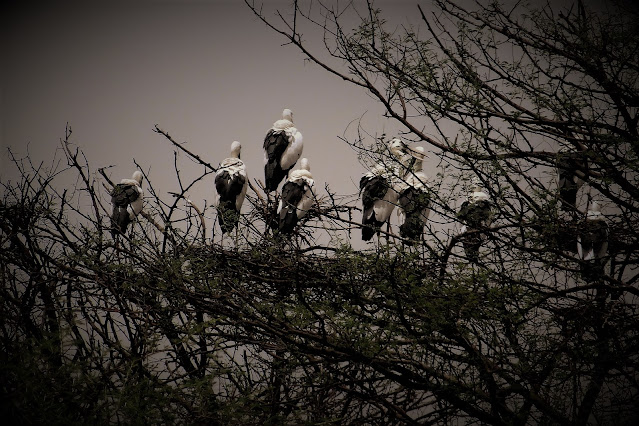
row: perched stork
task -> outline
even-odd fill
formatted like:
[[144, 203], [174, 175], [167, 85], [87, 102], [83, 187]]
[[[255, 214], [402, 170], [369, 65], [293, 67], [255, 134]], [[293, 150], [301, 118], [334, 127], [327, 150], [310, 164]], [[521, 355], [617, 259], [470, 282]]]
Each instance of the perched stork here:
[[245, 170], [245, 165], [240, 158], [241, 146], [240, 142], [234, 141], [231, 145], [231, 151], [230, 156], [221, 162], [215, 176], [215, 184], [217, 192], [217, 198], [218, 220], [223, 233], [228, 233], [237, 226], [240, 216], [240, 211], [247, 191], [248, 181]]
[[302, 135], [293, 124], [293, 112], [289, 109], [285, 109], [282, 114], [282, 119], [276, 121], [266, 135], [263, 146], [265, 154], [264, 156], [265, 186], [267, 192], [275, 191], [280, 183], [294, 166], [302, 154], [303, 148], [303, 139]]
[[378, 235], [382, 225], [388, 221], [393, 210], [398, 201], [399, 195], [396, 188], [399, 177], [405, 175], [404, 164], [407, 157], [406, 146], [401, 139], [396, 138], [389, 141], [388, 146], [392, 159], [380, 162], [361, 178], [359, 184], [363, 207], [362, 232], [362, 240], [369, 241], [377, 233]]
[[111, 199], [113, 206], [113, 210], [111, 218], [112, 229], [111, 231], [113, 236], [119, 233], [124, 234], [128, 226], [137, 216], [142, 211], [143, 205], [143, 199], [144, 193], [141, 187], [143, 175], [140, 171], [135, 171], [130, 179], [122, 179], [120, 183], [115, 185], [111, 193]]
[[576, 205], [577, 193], [579, 189], [583, 184], [586, 176], [587, 164], [582, 153], [570, 151], [563, 147], [559, 152], [557, 157], [556, 164], [558, 175], [558, 180], [559, 196], [562, 210], [567, 211], [574, 210]]
[[488, 194], [482, 191], [481, 184], [479, 181], [474, 181], [472, 191], [468, 199], [463, 202], [457, 215], [463, 224], [461, 231], [462, 234], [469, 233], [463, 237], [464, 249], [467, 257], [471, 262], [476, 263], [478, 259], [479, 249], [483, 241], [482, 229], [490, 225], [493, 215], [493, 207]]
[[423, 235], [423, 229], [430, 213], [430, 206], [431, 202], [428, 187], [428, 178], [423, 171], [423, 160], [425, 156], [424, 147], [407, 148], [414, 160], [412, 165], [402, 181], [398, 184], [399, 194], [398, 204], [400, 208], [397, 212], [402, 214], [404, 218], [403, 222], [400, 226], [400, 236], [411, 241], [411, 245], [417, 240], [421, 240]]
[[593, 281], [597, 278], [603, 275], [605, 263], [606, 263], [605, 257], [607, 253], [609, 233], [609, 228], [597, 202], [593, 201], [588, 209], [586, 219], [583, 221], [577, 236], [577, 252], [579, 257], [582, 261], [581, 266], [582, 275], [586, 281]]
[[278, 219], [278, 227], [279, 231], [285, 234], [290, 234], [294, 229], [299, 220], [304, 217], [312, 205], [315, 199], [314, 190], [314, 181], [310, 169], [309, 163], [307, 158], [301, 158], [300, 169], [292, 171], [282, 189], [282, 194], [277, 211]]

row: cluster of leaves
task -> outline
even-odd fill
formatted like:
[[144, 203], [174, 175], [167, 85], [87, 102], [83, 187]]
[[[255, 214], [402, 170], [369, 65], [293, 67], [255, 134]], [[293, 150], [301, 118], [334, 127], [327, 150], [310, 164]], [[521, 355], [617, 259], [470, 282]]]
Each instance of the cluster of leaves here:
[[[348, 198], [328, 191], [290, 240], [269, 232], [272, 201], [252, 184], [238, 234], [221, 242], [208, 238], [204, 212], [182, 204], [191, 188], [216, 170], [202, 158], [189, 152], [158, 127], [156, 131], [205, 168], [201, 176], [185, 183], [176, 168], [180, 191], [167, 203], [145, 175], [145, 210], [126, 235], [110, 237], [109, 177], [71, 149], [69, 128], [62, 143], [66, 167], [50, 170], [13, 158], [20, 179], [3, 185], [0, 207], [1, 311], [0, 347], [4, 417], [27, 423], [387, 424], [520, 424], [629, 423], [637, 417], [639, 342], [638, 288], [639, 236], [637, 93], [636, 22], [621, 13], [604, 20], [583, 9], [554, 16], [550, 7], [522, 16], [493, 4], [468, 11], [449, 1], [436, 1], [440, 12], [429, 18], [421, 11], [428, 39], [408, 27], [397, 33], [386, 31], [380, 12], [367, 1], [359, 28], [349, 34], [339, 23], [343, 14], [318, 2], [307, 8], [298, 1], [281, 29], [266, 19], [262, 8], [249, 4], [262, 19], [327, 70], [369, 91], [407, 131], [407, 137], [428, 144], [444, 172], [431, 182], [432, 223], [423, 242], [408, 248], [390, 237], [380, 239], [373, 249], [355, 250], [348, 242], [357, 223]], [[479, 178], [495, 203], [496, 219], [487, 231], [478, 262], [469, 262], [460, 246], [461, 236], [454, 233], [457, 212], [452, 200], [466, 193], [465, 182]], [[603, 274], [586, 279], [581, 272], [585, 264], [564, 242], [579, 231], [589, 200], [594, 197], [605, 203], [611, 238]], [[558, 147], [568, 147], [587, 158], [585, 194], [571, 211], [559, 212], [556, 191], [546, 173], [553, 168]], [[299, 34], [303, 22], [318, 25], [335, 44], [326, 46], [345, 68], [332, 68], [310, 53]], [[384, 151], [349, 141], [363, 156], [377, 162], [388, 156]], [[72, 191], [58, 191], [56, 180], [77, 182]], [[323, 20], [306, 14], [319, 9]]]

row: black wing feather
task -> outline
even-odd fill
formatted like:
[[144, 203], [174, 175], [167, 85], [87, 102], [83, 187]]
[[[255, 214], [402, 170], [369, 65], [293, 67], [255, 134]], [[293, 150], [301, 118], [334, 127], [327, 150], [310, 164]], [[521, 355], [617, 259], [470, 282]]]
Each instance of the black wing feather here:
[[282, 208], [279, 215], [279, 231], [285, 233], [291, 233], [294, 229], [298, 221], [297, 212], [297, 207], [308, 188], [307, 182], [293, 182], [289, 181], [282, 187]]
[[592, 282], [598, 280], [604, 275], [605, 267], [607, 261], [605, 252], [608, 244], [609, 232], [608, 224], [603, 221], [590, 221], [586, 220], [582, 225], [582, 230], [580, 233], [580, 241], [582, 248], [582, 255], [591, 250], [594, 252], [594, 258], [582, 262], [580, 265], [582, 276], [587, 282]]
[[370, 211], [373, 207], [375, 201], [383, 199], [387, 192], [390, 188], [390, 184], [387, 178], [379, 175], [371, 177], [365, 175], [360, 180], [360, 191], [362, 195], [363, 212], [362, 229], [362, 240], [369, 241], [381, 227], [384, 222], [378, 221], [374, 214], [370, 214]]
[[475, 228], [486, 226], [492, 214], [492, 206], [490, 200], [482, 200], [474, 202], [465, 201], [462, 205], [458, 214], [458, 218], [462, 220], [468, 227]]
[[582, 183], [578, 181], [579, 174], [584, 180], [587, 172], [587, 163], [582, 158], [582, 154], [574, 152], [570, 153], [563, 153], [558, 156], [556, 165], [558, 170], [560, 198], [562, 210], [569, 210], [575, 207], [578, 190]]
[[240, 174], [231, 174], [226, 169], [218, 173], [215, 178], [216, 189], [219, 195], [218, 210], [218, 221], [223, 233], [228, 233], [237, 226], [241, 213], [237, 210], [236, 199], [241, 192], [246, 181], [245, 177]]
[[400, 235], [404, 238], [412, 240], [422, 239], [424, 224], [422, 214], [425, 209], [429, 208], [430, 204], [430, 198], [427, 192], [413, 187], [409, 187], [400, 193], [399, 204], [402, 208], [404, 212], [404, 223], [400, 225]]
[[113, 204], [119, 207], [123, 207], [126, 208], [130, 204], [138, 199], [140, 195], [135, 184], [116, 184], [111, 193], [111, 199]]
[[111, 200], [113, 205], [113, 209], [111, 218], [112, 234], [115, 238], [116, 233], [126, 233], [127, 226], [132, 222], [127, 207], [139, 198], [140, 194], [137, 189], [135, 184], [120, 183], [120, 184], [115, 185], [111, 193]]
[[378, 200], [383, 199], [390, 187], [389, 180], [382, 176], [369, 177], [365, 176], [360, 181], [360, 189], [362, 192], [362, 199], [364, 210], [366, 210], [372, 207], [374, 202]]
[[469, 233], [463, 237], [463, 241], [464, 249], [468, 258], [472, 262], [477, 262], [479, 254], [479, 249], [483, 241], [482, 234], [476, 231], [480, 228], [487, 226], [492, 214], [492, 203], [488, 200], [480, 200], [473, 202], [465, 201], [462, 205], [458, 214], [458, 218], [467, 225]]
[[263, 146], [267, 157], [267, 162], [264, 167], [265, 173], [265, 186], [267, 191], [274, 191], [287, 174], [290, 169], [284, 170], [281, 167], [280, 160], [289, 145], [289, 141], [286, 132], [283, 130], [276, 130], [270, 129], [265, 138]]

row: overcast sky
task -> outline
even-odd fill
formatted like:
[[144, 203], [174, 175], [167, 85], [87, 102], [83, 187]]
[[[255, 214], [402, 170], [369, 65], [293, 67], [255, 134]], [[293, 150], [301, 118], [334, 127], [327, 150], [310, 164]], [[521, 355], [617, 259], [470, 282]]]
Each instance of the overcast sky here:
[[[129, 177], [134, 169], [133, 159], [137, 160], [149, 174], [156, 188], [172, 192], [178, 187], [173, 172], [173, 149], [165, 139], [151, 130], [156, 123], [189, 149], [215, 165], [228, 155], [231, 142], [238, 139], [243, 145], [242, 155], [250, 176], [263, 179], [263, 136], [285, 107], [293, 110], [296, 125], [304, 135], [304, 156], [309, 158], [312, 171], [321, 188], [325, 182], [342, 193], [354, 193], [363, 168], [357, 161], [356, 153], [339, 139], [350, 123], [365, 114], [370, 132], [395, 134], [398, 129], [395, 124], [380, 117], [381, 109], [362, 89], [354, 87], [314, 65], [305, 62], [301, 53], [291, 46], [281, 46], [286, 40], [268, 28], [239, 0], [227, 1], [143, 1], [120, 3], [102, 1], [80, 2], [16, 2], [3, 12], [2, 36], [3, 50], [1, 109], [2, 180], [9, 178], [7, 146], [19, 155], [25, 154], [28, 145], [31, 158], [50, 163], [68, 121], [73, 129], [72, 141], [84, 151], [93, 169], [113, 165], [108, 174], [114, 179]], [[391, 20], [415, 19], [418, 12], [414, 1], [377, 1]], [[211, 179], [193, 189], [192, 198], [199, 203], [212, 202], [214, 192]], [[182, 170], [186, 172], [192, 163], [182, 161]], [[289, 2], [282, 1], [278, 2], [285, 9]]]
[[[162, 196], [178, 189], [173, 164], [173, 146], [152, 130], [156, 124], [214, 166], [229, 155], [230, 142], [240, 140], [249, 178], [263, 178], [263, 137], [285, 107], [293, 110], [296, 125], [304, 136], [304, 152], [320, 191], [327, 184], [339, 194], [356, 194], [358, 181], [365, 170], [354, 151], [338, 138], [349, 128], [352, 138], [356, 124], [348, 125], [364, 115], [364, 128], [371, 134], [394, 136], [402, 129], [394, 122], [381, 117], [382, 108], [362, 90], [304, 60], [304, 55], [257, 19], [241, 0], [205, 0], [197, 1], [143, 0], [130, 2], [65, 0], [53, 2], [11, 1], [3, 6], [1, 25], [2, 55], [0, 105], [1, 181], [13, 179], [7, 152], [7, 146], [19, 157], [29, 152], [35, 163], [51, 164], [68, 121], [73, 130], [71, 141], [84, 151], [94, 173], [101, 167], [113, 166], [107, 172], [113, 180], [130, 177], [135, 168], [133, 158], [140, 164]], [[403, 23], [419, 24], [417, 0], [376, 0], [391, 26]], [[200, 206], [213, 203], [215, 194], [212, 177], [195, 186], [188, 196]], [[179, 166], [186, 180], [204, 170], [181, 156]], [[305, 29], [304, 37], [317, 49], [322, 49], [321, 35]], [[425, 173], [433, 176], [436, 157], [425, 162]], [[286, 10], [292, 2], [280, 0], [266, 2]], [[428, 13], [429, 2], [420, 2]]]

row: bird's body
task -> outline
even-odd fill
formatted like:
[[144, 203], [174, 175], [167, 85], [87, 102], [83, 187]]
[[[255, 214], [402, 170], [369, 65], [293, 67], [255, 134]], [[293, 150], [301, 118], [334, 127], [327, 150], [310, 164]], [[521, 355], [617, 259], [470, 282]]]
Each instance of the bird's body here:
[[480, 186], [476, 184], [473, 189], [473, 191], [468, 200], [463, 202], [457, 215], [463, 224], [461, 234], [468, 233], [463, 239], [464, 248], [467, 258], [474, 263], [478, 260], [479, 252], [483, 239], [482, 229], [488, 227], [492, 221], [493, 215], [492, 203], [488, 195], [482, 191]]
[[582, 266], [582, 274], [586, 280], [591, 281], [602, 275], [605, 264], [605, 258], [607, 253], [609, 236], [609, 229], [608, 225], [600, 211], [597, 203], [593, 202], [589, 208], [586, 219], [583, 222], [577, 236], [577, 251], [579, 258], [583, 261]]
[[303, 139], [302, 135], [293, 124], [292, 112], [286, 108], [282, 114], [282, 119], [276, 121], [266, 135], [263, 146], [264, 150], [265, 187], [267, 192], [271, 192], [276, 190], [279, 184], [293, 167], [301, 156], [303, 149]]
[[119, 233], [125, 234], [128, 226], [137, 216], [142, 211], [144, 191], [141, 187], [143, 176], [140, 171], [135, 171], [131, 179], [122, 179], [120, 183], [115, 185], [111, 193], [111, 199], [113, 207], [111, 219], [112, 229], [112, 235], [114, 236]]
[[240, 216], [241, 207], [245, 198], [248, 185], [248, 180], [245, 169], [245, 165], [240, 158], [241, 144], [235, 140], [231, 146], [231, 156], [223, 160], [220, 164], [215, 176], [215, 184], [217, 192], [217, 198], [218, 220], [223, 233], [227, 233], [237, 226]]
[[315, 200], [314, 189], [314, 182], [307, 159], [304, 157], [301, 161], [301, 168], [297, 170], [292, 171], [282, 189], [282, 194], [277, 211], [278, 221], [278, 228], [280, 232], [287, 234], [292, 232], [300, 219], [305, 216]]
[[412, 150], [415, 159], [410, 169], [398, 186], [398, 202], [401, 213], [404, 219], [400, 227], [400, 236], [412, 242], [422, 239], [424, 226], [428, 219], [430, 212], [430, 207], [431, 201], [427, 182], [428, 178], [422, 169], [423, 165], [424, 151], [423, 147], [418, 147]]
[[362, 229], [362, 239], [367, 242], [380, 230], [382, 225], [388, 221], [394, 208], [398, 202], [399, 194], [397, 189], [400, 173], [402, 176], [405, 170], [400, 170], [400, 161], [405, 159], [406, 151], [406, 146], [400, 139], [394, 139], [389, 142], [389, 149], [393, 157], [390, 161], [384, 162], [380, 162], [361, 178], [359, 185], [363, 208]]
[[584, 183], [586, 174], [587, 164], [580, 153], [574, 152], [568, 152], [563, 150], [558, 154], [556, 166], [557, 166], [559, 195], [562, 210], [567, 211], [575, 209], [578, 191]]

